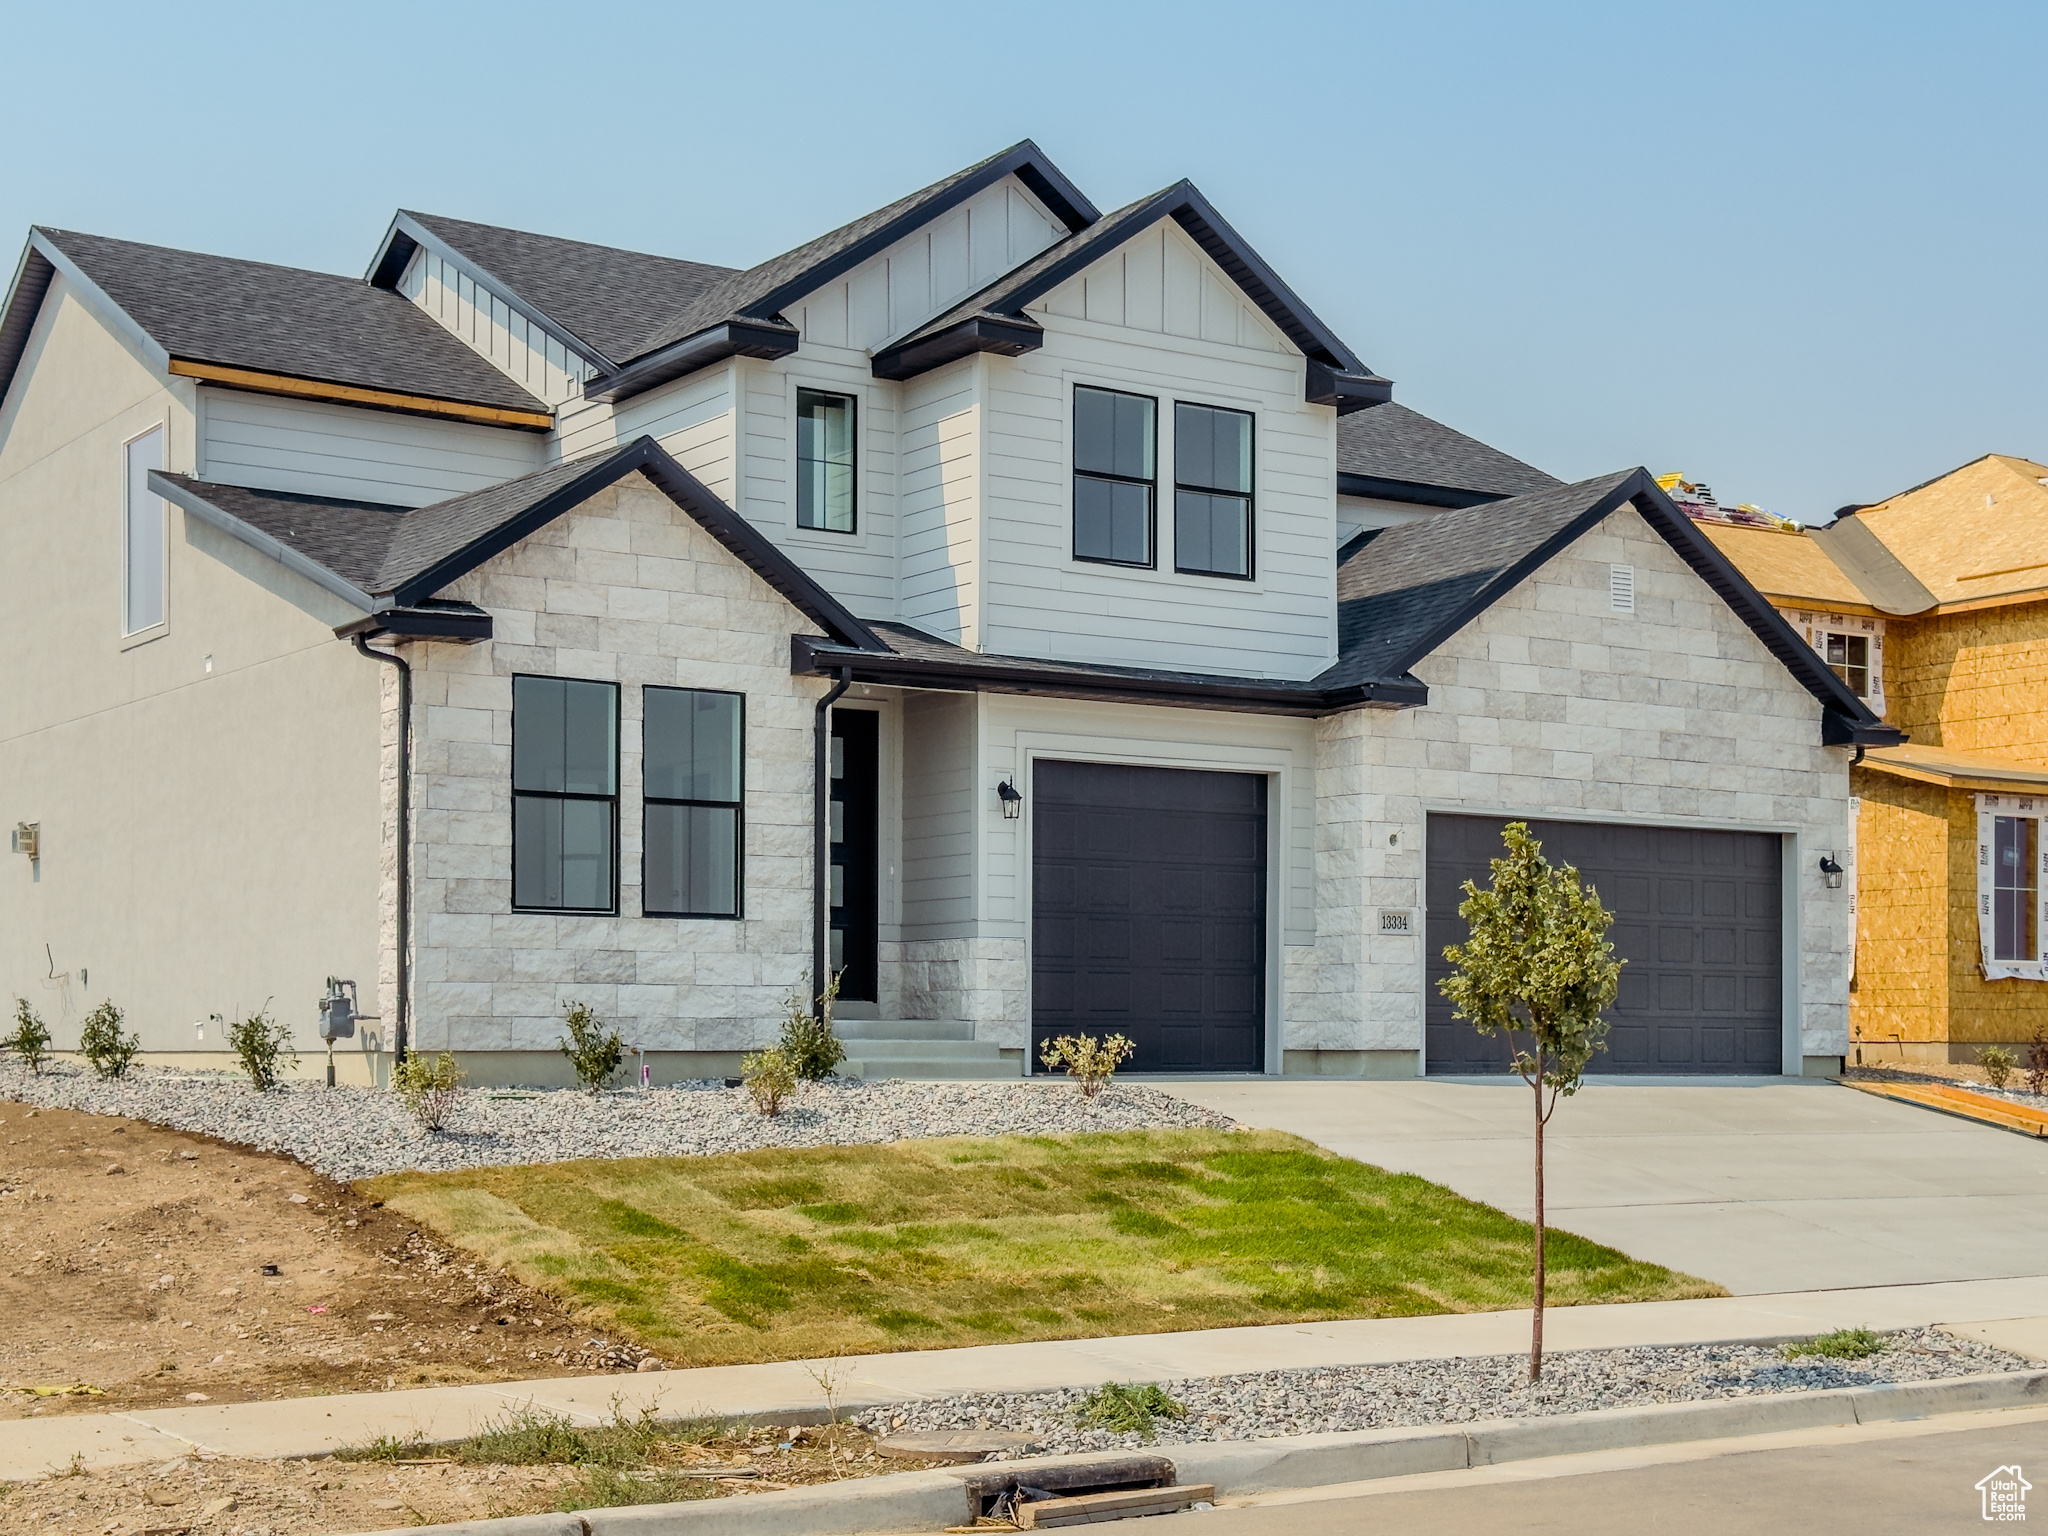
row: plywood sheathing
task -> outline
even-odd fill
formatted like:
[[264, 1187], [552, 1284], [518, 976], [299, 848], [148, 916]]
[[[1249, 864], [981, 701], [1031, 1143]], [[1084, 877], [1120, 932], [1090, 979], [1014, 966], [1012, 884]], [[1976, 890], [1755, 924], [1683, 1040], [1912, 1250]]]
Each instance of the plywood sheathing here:
[[[1851, 794], [1862, 797], [1857, 836], [1857, 960], [1850, 998], [1851, 1039], [1865, 1048], [1864, 1062], [1884, 1061], [1888, 1044], [1945, 1042], [1949, 1033], [1950, 942], [1950, 789], [1859, 769], [1852, 770]], [[1965, 916], [1975, 895], [1974, 873], [1968, 879]]]
[[1760, 592], [1781, 604], [1801, 604], [1840, 613], [1875, 614], [1868, 598], [1815, 540], [1805, 533], [1698, 522], [1694, 529], [1708, 538]]
[[1858, 519], [1945, 605], [2048, 590], [2048, 548], [2042, 537], [2048, 526], [2048, 466], [2004, 455], [1989, 455], [1947, 475], [1857, 512]]
[[[1886, 651], [1886, 718], [1920, 744], [2005, 757], [2032, 767], [2048, 768], [2048, 601], [1896, 621], [1888, 627]], [[2048, 514], [2037, 522], [2036, 554], [2048, 554]]]

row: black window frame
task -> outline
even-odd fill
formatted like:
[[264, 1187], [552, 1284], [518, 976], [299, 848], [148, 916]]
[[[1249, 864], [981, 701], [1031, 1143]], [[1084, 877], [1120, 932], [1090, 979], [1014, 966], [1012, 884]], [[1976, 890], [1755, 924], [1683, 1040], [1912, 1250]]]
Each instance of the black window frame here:
[[[1159, 424], [1161, 397], [1094, 384], [1076, 383], [1073, 387], [1073, 408], [1069, 424], [1073, 437], [1070, 446], [1070, 556], [1075, 562], [1108, 565], [1123, 569], [1154, 570], [1158, 568], [1158, 539]], [[1152, 406], [1150, 457], [1153, 471], [1151, 478], [1127, 477], [1108, 472], [1083, 470], [1078, 465], [1080, 395], [1083, 390], [1147, 401]], [[1106, 557], [1080, 554], [1078, 547], [1078, 505], [1073, 493], [1074, 484], [1085, 478], [1092, 481], [1143, 486], [1147, 493], [1146, 560], [1124, 561]]]
[[[743, 691], [648, 684], [642, 686], [642, 827], [640, 872], [643, 917], [680, 920], [741, 921], [745, 918], [746, 778], [747, 695]], [[645, 767], [646, 694], [655, 692], [716, 695], [738, 700], [738, 799], [730, 801], [678, 798], [648, 794]], [[646, 872], [648, 842], [647, 829], [647, 807], [652, 805], [732, 809], [735, 813], [734, 910], [730, 912], [686, 912], [658, 910], [649, 905]]]
[[[617, 916], [620, 904], [620, 741], [622, 686], [615, 680], [516, 672], [512, 676], [513, 693], [511, 758], [508, 764], [512, 828], [510, 909], [515, 912], [584, 916]], [[611, 688], [613, 709], [611, 777], [614, 791], [608, 796], [562, 791], [522, 790], [517, 787], [518, 684], [522, 679], [549, 682], [568, 682], [599, 685]], [[517, 899], [520, 888], [519, 871], [518, 804], [521, 799], [608, 801], [611, 811], [610, 900], [606, 907], [524, 905]]]
[[[1175, 514], [1175, 573], [1209, 578], [1250, 582], [1256, 580], [1257, 564], [1257, 481], [1256, 412], [1236, 407], [1216, 405], [1204, 401], [1175, 399], [1174, 470]], [[1182, 406], [1245, 417], [1249, 423], [1248, 432], [1247, 486], [1243, 492], [1185, 482], [1180, 479], [1180, 426], [1178, 414]], [[1179, 496], [1183, 491], [1199, 495], [1228, 497], [1245, 502], [1245, 571], [1237, 572], [1189, 567], [1181, 564], [1179, 509]]]
[[[794, 492], [792, 509], [796, 528], [804, 532], [819, 532], [848, 537], [858, 536], [860, 526], [859, 464], [860, 400], [856, 394], [798, 385], [796, 399], [795, 457], [797, 484]], [[849, 526], [842, 529], [819, 523], [805, 523], [802, 519], [802, 488], [805, 462], [801, 447], [802, 415], [806, 396], [845, 402], [849, 410]]]

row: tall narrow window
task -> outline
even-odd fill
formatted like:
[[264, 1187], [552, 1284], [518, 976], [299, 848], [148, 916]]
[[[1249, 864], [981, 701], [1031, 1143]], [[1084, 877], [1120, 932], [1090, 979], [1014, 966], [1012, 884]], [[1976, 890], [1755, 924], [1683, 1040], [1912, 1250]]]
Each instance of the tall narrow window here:
[[856, 402], [852, 397], [800, 389], [797, 398], [797, 523], [801, 528], [850, 533], [856, 532], [855, 484], [856, 472]]
[[2038, 958], [2036, 929], [2038, 856], [2036, 845], [2040, 823], [2036, 817], [1994, 817], [1993, 856], [1994, 934], [1994, 960], [2032, 961]]
[[518, 909], [611, 913], [616, 906], [618, 688], [615, 683], [518, 676], [513, 687], [513, 904]]
[[1248, 578], [1252, 571], [1252, 416], [1247, 412], [1176, 402], [1174, 432], [1175, 478], [1175, 568], [1180, 572]]
[[648, 916], [715, 917], [732, 918], [742, 915], [744, 700], [739, 694], [649, 686], [644, 689], [644, 818], [643, 909]]
[[165, 569], [166, 513], [163, 500], [148, 488], [147, 473], [164, 468], [164, 431], [158, 426], [127, 443], [124, 538], [124, 634], [135, 634], [165, 622]]
[[1073, 550], [1075, 559], [1141, 566], [1154, 565], [1156, 420], [1157, 402], [1147, 397], [1088, 387], [1075, 388]]

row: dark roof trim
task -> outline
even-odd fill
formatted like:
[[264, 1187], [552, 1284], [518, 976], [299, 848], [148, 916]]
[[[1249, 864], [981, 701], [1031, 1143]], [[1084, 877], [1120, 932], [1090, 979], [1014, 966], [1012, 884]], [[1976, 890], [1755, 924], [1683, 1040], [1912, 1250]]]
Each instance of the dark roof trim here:
[[1869, 525], [1854, 517], [1839, 517], [1836, 522], [1809, 530], [1810, 536], [1879, 611], [1890, 615], [1913, 616], [1928, 612], [1939, 605], [1936, 595], [1883, 544]]
[[736, 355], [775, 360], [796, 352], [799, 338], [795, 327], [782, 320], [734, 320], [710, 327], [647, 356], [618, 371], [590, 379], [584, 387], [585, 398], [614, 404]]
[[471, 644], [492, 639], [494, 626], [491, 614], [471, 603], [447, 600], [428, 600], [410, 607], [389, 609], [335, 628], [336, 637], [347, 639], [361, 633], [367, 640], [376, 638], [448, 640]]
[[1023, 316], [976, 315], [940, 332], [876, 354], [871, 369], [877, 378], [904, 381], [966, 356], [981, 353], [1012, 357], [1043, 346], [1043, 328], [1035, 321]]
[[152, 491], [196, 518], [270, 558], [286, 568], [367, 614], [379, 606], [375, 597], [304, 554], [205, 499], [196, 489], [189, 489], [161, 471], [149, 472], [148, 483]]
[[26, 352], [41, 305], [55, 276], [56, 268], [31, 240], [25, 247], [10, 285], [6, 307], [0, 314], [0, 406], [4, 406], [11, 384]]
[[521, 296], [511, 285], [460, 252], [402, 210], [395, 217], [365, 277], [372, 286], [395, 290], [414, 252], [423, 246], [491, 293], [524, 318], [568, 344], [596, 366], [609, 371], [619, 365], [584, 338]]
[[1308, 361], [1305, 394], [1306, 402], [1333, 406], [1340, 416], [1389, 402], [1392, 398], [1392, 382], [1367, 370], [1361, 373], [1338, 371], [1312, 358]]
[[1507, 494], [1454, 489], [1442, 486], [1343, 472], [1337, 475], [1337, 488], [1340, 495], [1404, 502], [1448, 509], [1462, 509], [1507, 499]]
[[885, 650], [882, 641], [759, 532], [685, 470], [650, 436], [644, 436], [595, 464], [519, 514], [396, 587], [383, 607], [410, 607], [633, 472], [642, 473], [737, 558], [834, 639], [860, 652]]
[[1278, 684], [1179, 674], [1148, 674], [1141, 671], [982, 657], [957, 663], [891, 652], [859, 653], [802, 636], [792, 636], [792, 671], [799, 675], [849, 676], [849, 680], [887, 686], [958, 692], [987, 692], [1308, 717], [1359, 707], [1410, 707], [1427, 703], [1427, 688], [1412, 676], [1327, 691], [1306, 683]]
[[1862, 747], [1886, 747], [1904, 745], [1908, 739], [1904, 730], [1879, 722], [1874, 724], [1850, 718], [1834, 710], [1824, 710], [1822, 717], [1822, 741], [1828, 745], [1850, 745]]

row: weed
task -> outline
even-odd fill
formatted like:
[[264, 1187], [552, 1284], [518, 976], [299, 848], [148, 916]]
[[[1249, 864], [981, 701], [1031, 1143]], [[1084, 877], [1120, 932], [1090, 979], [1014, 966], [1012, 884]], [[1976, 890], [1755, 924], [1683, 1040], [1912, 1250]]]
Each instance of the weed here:
[[821, 1080], [830, 1074], [845, 1058], [845, 1048], [834, 1032], [833, 1012], [844, 972], [829, 974], [816, 1014], [811, 1011], [809, 997], [793, 992], [784, 1002], [786, 1014], [782, 1027], [780, 1050], [787, 1057], [796, 1076], [807, 1081]]
[[339, 1448], [333, 1453], [336, 1460], [356, 1462], [396, 1462], [421, 1458], [427, 1449], [427, 1443], [421, 1432], [415, 1431], [411, 1435], [403, 1437], [388, 1434], [379, 1436], [365, 1445], [347, 1445]]
[[756, 1110], [765, 1117], [773, 1118], [779, 1115], [787, 1099], [795, 1090], [798, 1074], [787, 1052], [780, 1048], [772, 1048], [742, 1058], [743, 1078]]
[[444, 1052], [432, 1059], [418, 1053], [411, 1054], [393, 1068], [391, 1080], [392, 1088], [406, 1109], [427, 1131], [440, 1132], [456, 1101], [462, 1075], [452, 1054]]
[[592, 1458], [585, 1434], [566, 1417], [534, 1409], [530, 1405], [510, 1411], [503, 1419], [486, 1425], [481, 1431], [451, 1448], [451, 1456], [458, 1461], [502, 1465], [580, 1464]]
[[579, 1002], [566, 1007], [564, 1019], [569, 1035], [560, 1041], [558, 1048], [569, 1061], [581, 1086], [588, 1092], [597, 1093], [616, 1075], [623, 1061], [624, 1045], [621, 1035], [605, 1029], [602, 1017], [586, 1004]]
[[114, 1079], [123, 1075], [140, 1049], [139, 1037], [121, 1032], [122, 1012], [109, 1001], [101, 1004], [88, 1015], [82, 1026], [79, 1049], [101, 1079]]
[[51, 1043], [51, 1037], [47, 1028], [25, 999], [17, 997], [16, 1026], [13, 1032], [0, 1042], [0, 1048], [12, 1049], [35, 1075], [40, 1075]]
[[1993, 1045], [1982, 1048], [1978, 1054], [1979, 1063], [1983, 1068], [1992, 1087], [2001, 1090], [2005, 1089], [2018, 1062], [2016, 1054], [2003, 1046]]
[[1099, 1040], [1091, 1035], [1063, 1036], [1047, 1041], [1041, 1049], [1041, 1060], [1049, 1071], [1064, 1066], [1087, 1099], [1093, 1099], [1112, 1079], [1117, 1068], [1135, 1052], [1135, 1043], [1122, 1034], [1113, 1034]]
[[1839, 1329], [1813, 1338], [1784, 1345], [1782, 1352], [1788, 1358], [1815, 1356], [1836, 1359], [1864, 1359], [1878, 1353], [1887, 1346], [1884, 1336], [1866, 1327]]
[[1155, 1383], [1136, 1385], [1111, 1382], [1089, 1394], [1076, 1411], [1075, 1422], [1079, 1428], [1100, 1428], [1115, 1433], [1135, 1433], [1148, 1440], [1154, 1437], [1159, 1419], [1180, 1420], [1186, 1418], [1186, 1408]]
[[228, 1026], [227, 1041], [257, 1091], [264, 1092], [277, 1086], [281, 1062], [288, 1058], [290, 1065], [296, 1066], [299, 1057], [290, 1043], [290, 1027], [269, 1018], [267, 998], [264, 1007], [256, 1014]]
[[563, 1487], [556, 1496], [555, 1511], [568, 1514], [581, 1510], [670, 1503], [715, 1497], [721, 1490], [711, 1478], [686, 1476], [658, 1469], [631, 1471], [605, 1466], [585, 1467], [575, 1481]]

